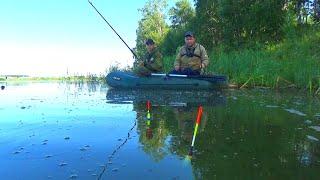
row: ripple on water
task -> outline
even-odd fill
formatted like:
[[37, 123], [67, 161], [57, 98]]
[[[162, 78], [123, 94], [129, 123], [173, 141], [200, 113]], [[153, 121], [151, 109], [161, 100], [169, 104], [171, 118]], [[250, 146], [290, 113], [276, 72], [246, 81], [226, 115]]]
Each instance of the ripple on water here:
[[75, 179], [79, 176], [76, 174], [72, 174], [68, 177], [71, 179]]
[[297, 110], [293, 109], [284, 109], [290, 113], [295, 114], [301, 116], [305, 116], [307, 115]]
[[62, 167], [67, 165], [67, 163], [63, 162], [58, 165]]
[[17, 154], [21, 153], [21, 151], [14, 151], [13, 154]]
[[112, 172], [116, 172], [119, 171], [119, 168], [114, 168], [113, 167]]
[[66, 137], [63, 139], [67, 140], [70, 140], [70, 137]]
[[307, 124], [311, 124], [313, 122], [309, 120], [307, 120], [303, 123]]
[[317, 141], [318, 142], [320, 140], [312, 136], [308, 135], [307, 134], [307, 138], [312, 141]]
[[80, 151], [86, 151], [90, 149], [90, 145], [85, 145], [85, 146], [80, 148]]
[[278, 108], [280, 106], [274, 105], [266, 105], [267, 108]]
[[320, 126], [310, 126], [309, 128], [313, 129], [319, 132], [320, 132]]
[[54, 155], [46, 155], [45, 158], [50, 158]]

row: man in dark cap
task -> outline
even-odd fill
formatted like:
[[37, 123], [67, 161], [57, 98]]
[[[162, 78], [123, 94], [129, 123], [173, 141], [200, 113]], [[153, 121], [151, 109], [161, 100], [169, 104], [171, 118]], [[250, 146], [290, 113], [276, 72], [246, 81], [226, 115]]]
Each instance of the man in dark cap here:
[[189, 31], [185, 33], [185, 44], [184, 46], [180, 48], [179, 52], [176, 57], [176, 59], [174, 63], [174, 70], [169, 73], [175, 74], [192, 75], [200, 75], [202, 70], [207, 67], [209, 63], [209, 59], [206, 51], [204, 47], [196, 42], [195, 36], [193, 32]]
[[145, 41], [146, 49], [147, 47], [147, 52], [141, 62], [138, 63], [137, 67], [134, 68], [134, 71], [137, 75], [142, 76], [148, 76], [152, 74], [150, 73], [157, 73], [163, 71], [163, 61], [161, 53], [160, 53], [152, 39], [148, 39]]

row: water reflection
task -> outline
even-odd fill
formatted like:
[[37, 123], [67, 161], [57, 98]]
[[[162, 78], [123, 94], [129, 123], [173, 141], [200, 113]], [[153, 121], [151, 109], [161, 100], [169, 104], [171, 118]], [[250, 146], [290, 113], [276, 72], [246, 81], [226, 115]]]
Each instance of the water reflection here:
[[226, 99], [222, 92], [216, 91], [202, 91], [170, 90], [128, 90], [108, 89], [106, 97], [109, 103], [116, 103], [133, 102], [134, 104], [148, 101], [149, 100], [153, 102], [153, 106], [186, 106], [190, 107], [195, 106], [199, 106], [200, 104], [213, 106], [219, 104], [225, 104]]
[[[151, 156], [154, 161], [158, 162], [170, 155], [177, 155], [183, 160], [189, 153], [192, 138], [194, 130], [195, 122], [197, 115], [198, 108], [201, 104], [205, 110], [202, 115], [202, 120], [198, 130], [198, 134], [204, 133], [208, 120], [208, 113], [211, 108], [219, 107], [222, 108], [226, 105], [226, 97], [222, 92], [194, 91], [180, 91], [160, 90], [156, 91], [152, 90], [122, 90], [108, 89], [107, 96], [108, 103], [114, 103], [118, 104], [127, 103], [133, 103], [133, 109], [137, 114], [137, 129], [139, 136], [139, 141], [141, 144], [144, 151]], [[148, 118], [147, 100], [151, 102], [151, 111], [150, 109], [151, 118]]]
[[74, 90], [72, 91], [77, 92], [90, 93], [101, 92], [105, 93], [107, 90], [107, 86], [106, 84], [102, 84], [98, 82], [93, 81], [91, 82], [76, 81], [72, 82], [63, 82], [59, 83], [62, 88], [66, 91]]
[[[319, 142], [310, 139], [310, 134], [314, 134], [309, 127], [313, 122], [304, 125], [305, 118], [314, 117], [315, 111], [306, 111], [302, 106], [312, 102], [306, 102], [294, 96], [260, 92], [229, 92], [225, 93], [219, 92], [163, 91], [137, 91], [109, 90], [107, 94], [108, 103], [133, 103], [133, 109], [137, 114], [137, 129], [139, 136], [139, 140], [145, 153], [149, 155], [156, 163], [173, 155], [177, 155], [183, 161], [188, 154], [193, 134], [198, 105], [203, 105], [204, 111], [195, 145], [195, 153], [190, 162], [184, 161], [190, 163], [195, 179], [233, 179], [239, 176], [246, 179], [269, 178], [273, 179], [292, 178], [298, 178], [317, 179], [320, 165], [320, 147]], [[147, 111], [145, 103], [148, 99], [152, 102], [151, 121], [146, 118]], [[305, 113], [302, 117], [300, 113], [294, 113], [286, 110], [290, 107]]]
[[[84, 179], [95, 179], [99, 176], [103, 179], [290, 179], [318, 179], [320, 163], [319, 129], [320, 103], [313, 97], [306, 97], [300, 94], [282, 93], [263, 91], [235, 91], [217, 92], [195, 91], [131, 91], [107, 89], [105, 85], [94, 83], [27, 83], [23, 84], [8, 84], [5, 90], [0, 92], [0, 146], [0, 178], [5, 179], [19, 179], [21, 175], [27, 179], [44, 179], [48, 178], [59, 179], [75, 178]], [[194, 153], [191, 159], [187, 159], [192, 139], [199, 105], [203, 105], [203, 114], [194, 145]], [[150, 118], [148, 116], [147, 100], [151, 101]]]

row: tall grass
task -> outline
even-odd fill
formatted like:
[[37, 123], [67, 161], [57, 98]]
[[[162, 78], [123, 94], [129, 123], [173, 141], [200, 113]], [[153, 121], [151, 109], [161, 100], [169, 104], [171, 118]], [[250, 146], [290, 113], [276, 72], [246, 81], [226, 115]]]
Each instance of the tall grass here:
[[[210, 64], [207, 70], [208, 73], [224, 74], [228, 76], [230, 82], [236, 84], [240, 87], [254, 87], [261, 86], [275, 88], [290, 87], [305, 88], [311, 91], [317, 90], [320, 86], [320, 31], [318, 27], [303, 33], [305, 35], [301, 36], [297, 34], [275, 45], [270, 45], [263, 48], [253, 49], [247, 49], [230, 52], [225, 52], [222, 50], [217, 50], [209, 53], [210, 60]], [[164, 57], [165, 71], [167, 72], [173, 68], [174, 57]]]
[[169, 72], [173, 70], [174, 68], [174, 66], [175, 56], [165, 56], [163, 60], [164, 67], [164, 71], [167, 72]]

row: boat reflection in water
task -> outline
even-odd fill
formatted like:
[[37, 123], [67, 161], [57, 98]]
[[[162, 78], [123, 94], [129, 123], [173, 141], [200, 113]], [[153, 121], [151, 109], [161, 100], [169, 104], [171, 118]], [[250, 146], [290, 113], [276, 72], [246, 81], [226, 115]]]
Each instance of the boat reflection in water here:
[[[107, 99], [108, 103], [113, 103], [117, 104], [126, 103], [133, 103], [133, 109], [137, 114], [137, 130], [139, 135], [139, 142], [141, 143], [143, 150], [153, 158], [157, 162], [161, 160], [166, 156], [177, 155], [183, 159], [189, 154], [190, 147], [194, 130], [195, 122], [197, 116], [198, 106], [203, 106], [204, 110], [201, 123], [198, 130], [198, 134], [204, 131], [208, 120], [208, 112], [215, 108], [213, 107], [224, 106], [226, 103], [226, 99], [222, 92], [214, 91], [203, 91], [169, 90], [129, 90], [109, 89], [107, 93]], [[151, 107], [148, 114], [148, 109], [147, 102], [151, 101]]]
[[211, 106], [225, 104], [226, 100], [222, 92], [218, 91], [203, 91], [181, 90], [129, 90], [109, 89], [106, 96], [109, 103], [129, 103], [133, 102], [133, 104], [144, 102], [144, 103], [149, 100], [153, 103], [153, 106], [192, 106], [207, 105]]
[[[107, 92], [107, 100], [111, 103], [128, 103], [133, 104], [133, 109], [136, 113], [136, 127], [139, 149], [153, 160], [148, 166], [156, 166], [167, 171], [176, 171], [182, 179], [220, 179], [260, 179], [264, 177], [271, 179], [319, 179], [319, 142], [316, 133], [304, 123], [306, 117], [295, 116], [280, 108], [290, 96], [284, 94], [281, 100], [272, 93], [268, 94], [257, 92], [227, 92], [227, 97], [224, 96], [224, 92], [151, 90], [116, 90], [112, 89]], [[191, 161], [187, 158], [192, 140], [199, 105], [203, 105], [203, 112], [201, 122], [198, 129]], [[149, 99], [151, 104], [149, 119], [146, 103]], [[268, 104], [279, 105], [279, 108], [268, 108]], [[180, 166], [172, 166], [178, 162]], [[186, 165], [181, 167], [180, 162]]]

